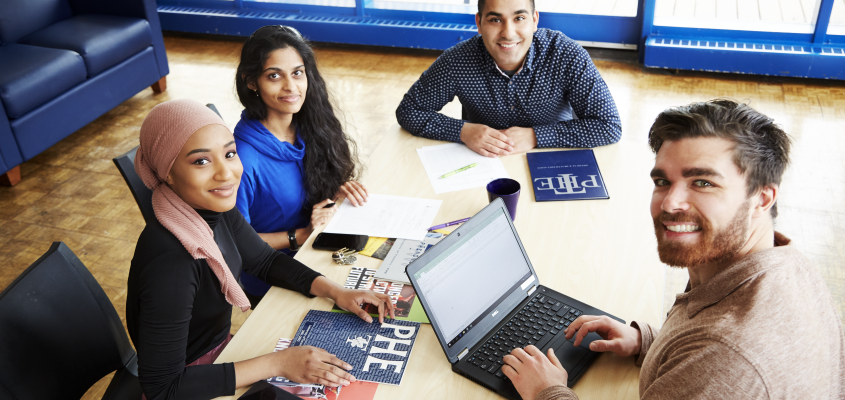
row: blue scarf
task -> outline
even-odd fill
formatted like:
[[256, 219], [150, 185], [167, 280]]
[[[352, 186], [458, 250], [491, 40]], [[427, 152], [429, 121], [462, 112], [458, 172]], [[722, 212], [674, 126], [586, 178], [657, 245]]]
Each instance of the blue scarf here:
[[270, 132], [260, 121], [256, 120], [248, 119], [245, 110], [241, 114], [241, 119], [236, 126], [234, 132], [235, 137], [251, 145], [265, 156], [280, 161], [295, 161], [302, 160], [305, 154], [305, 147], [304, 143], [300, 138], [300, 133], [298, 127], [296, 131], [296, 138], [293, 144], [281, 141]]

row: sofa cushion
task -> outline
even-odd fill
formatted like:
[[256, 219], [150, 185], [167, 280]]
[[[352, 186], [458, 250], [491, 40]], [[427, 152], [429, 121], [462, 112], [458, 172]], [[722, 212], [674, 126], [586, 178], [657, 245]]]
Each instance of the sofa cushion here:
[[0, 47], [0, 82], [0, 95], [8, 117], [12, 119], [18, 118], [71, 88], [86, 80], [86, 69], [81, 56], [73, 51], [47, 48], [16, 44], [5, 44]]
[[18, 43], [51, 48], [71, 50], [80, 54], [85, 62], [89, 78], [93, 77], [148, 47], [152, 45], [152, 35], [149, 24], [146, 20], [133, 18], [92, 14], [75, 16], [42, 29], [20, 40]]
[[72, 16], [71, 8], [67, 0], [1, 0], [0, 5], [0, 43], [14, 43], [18, 40], [36, 31]]

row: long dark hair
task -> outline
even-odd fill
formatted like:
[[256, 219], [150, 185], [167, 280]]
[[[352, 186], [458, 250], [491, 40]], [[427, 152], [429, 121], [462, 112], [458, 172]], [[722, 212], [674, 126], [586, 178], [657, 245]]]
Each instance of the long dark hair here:
[[267, 119], [267, 108], [260, 96], [255, 95], [248, 87], [249, 83], [256, 84], [263, 71], [264, 65], [272, 52], [290, 47], [296, 50], [303, 60], [307, 79], [307, 89], [304, 102], [299, 112], [293, 115], [292, 124], [298, 128], [299, 137], [305, 144], [305, 155], [303, 160], [307, 207], [302, 211], [309, 214], [314, 204], [333, 197], [343, 183], [355, 178], [359, 174], [358, 165], [357, 146], [354, 140], [343, 131], [341, 123], [335, 114], [326, 83], [317, 68], [314, 52], [310, 46], [294, 28], [275, 25], [260, 28], [244, 44], [236, 75], [236, 90], [241, 103], [246, 108], [246, 118], [257, 120]]

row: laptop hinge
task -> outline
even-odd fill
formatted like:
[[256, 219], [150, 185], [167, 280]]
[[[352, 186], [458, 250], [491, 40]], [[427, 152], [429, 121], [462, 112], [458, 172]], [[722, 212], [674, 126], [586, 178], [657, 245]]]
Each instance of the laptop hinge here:
[[527, 296], [531, 296], [536, 290], [538, 286], [536, 285], [535, 285], [527, 292]]
[[460, 360], [465, 356], [468, 354], [468, 348], [465, 348], [462, 352], [458, 354], [458, 360]]

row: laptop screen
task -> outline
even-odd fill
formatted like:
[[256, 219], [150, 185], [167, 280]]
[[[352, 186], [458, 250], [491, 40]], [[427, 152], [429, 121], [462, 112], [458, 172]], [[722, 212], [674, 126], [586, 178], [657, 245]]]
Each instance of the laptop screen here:
[[524, 289], [534, 280], [532, 271], [507, 214], [503, 206], [497, 209], [489, 207], [478, 214], [471, 221], [448, 236], [449, 240], [432, 249], [408, 268], [418, 294], [423, 301], [428, 315], [443, 344], [450, 349], [461, 341], [460, 346], [470, 346], [463, 339], [482, 335], [499, 319], [507, 314], [509, 310], [501, 310], [501, 316], [497, 308], [507, 296], [520, 287]]

